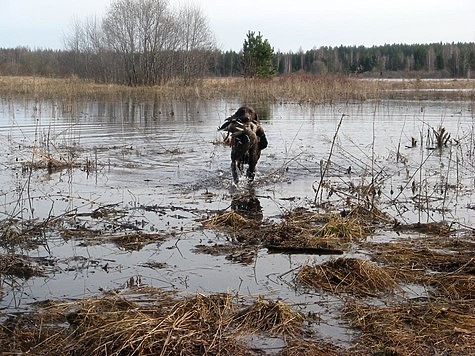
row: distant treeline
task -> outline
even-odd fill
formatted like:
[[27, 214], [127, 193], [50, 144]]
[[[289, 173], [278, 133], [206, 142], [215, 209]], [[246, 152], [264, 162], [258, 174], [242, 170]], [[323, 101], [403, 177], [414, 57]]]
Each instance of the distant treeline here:
[[[321, 74], [355, 74], [391, 77], [413, 74], [422, 77], [447, 78], [472, 78], [475, 70], [475, 43], [435, 43], [433, 44], [396, 44], [370, 47], [356, 46], [322, 47], [295, 53], [287, 53], [277, 52], [274, 59], [278, 74], [285, 74], [299, 72]], [[88, 52], [69, 50], [48, 50], [19, 47], [12, 49], [0, 49], [0, 75], [31, 75], [53, 77], [66, 77], [75, 76], [100, 82], [130, 84], [123, 76], [124, 57], [114, 52]], [[194, 71], [196, 79], [207, 76], [227, 77], [241, 75], [241, 52], [212, 50], [200, 50], [201, 54], [195, 53], [192, 58], [205, 59], [203, 69]], [[170, 75], [166, 77], [167, 81], [176, 79], [183, 69], [182, 52], [165, 52], [160, 54], [168, 57]]]
[[[465, 78], [471, 78], [475, 70], [475, 43], [435, 43], [431, 44], [395, 44], [369, 47], [357, 46], [321, 47], [295, 53], [288, 53], [276, 52], [275, 59], [279, 74], [302, 72], [318, 74], [358, 74], [365, 73], [369, 75], [400, 76], [406, 74], [411, 74], [426, 77]], [[240, 53], [229, 51], [217, 55], [213, 74], [223, 76], [233, 76], [240, 74]]]

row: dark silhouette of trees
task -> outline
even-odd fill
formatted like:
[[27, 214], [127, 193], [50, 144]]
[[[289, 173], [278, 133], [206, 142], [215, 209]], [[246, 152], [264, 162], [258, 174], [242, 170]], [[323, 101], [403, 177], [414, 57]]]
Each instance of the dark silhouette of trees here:
[[[178, 80], [185, 84], [206, 76], [233, 76], [252, 75], [256, 76], [273, 74], [273, 68], [279, 74], [302, 72], [324, 74], [332, 73], [349, 75], [399, 77], [458, 78], [473, 78], [475, 70], [475, 43], [396, 44], [368, 47], [356, 46], [323, 47], [286, 53], [278, 52], [268, 56], [259, 73], [251, 66], [248, 73], [243, 65], [244, 51], [220, 51], [214, 48], [211, 30], [202, 38], [200, 28], [208, 28], [200, 20], [200, 12], [194, 13], [192, 8], [192, 14], [182, 12], [181, 19], [197, 16], [195, 24], [188, 22], [182, 28], [178, 25], [181, 21], [172, 21], [178, 14], [167, 13], [168, 17], [163, 17], [161, 25], [153, 27], [149, 19], [142, 19], [144, 29], [155, 28], [154, 32], [140, 31], [136, 25], [130, 34], [134, 36], [133, 47], [123, 38], [106, 35], [99, 20], [91, 19], [74, 25], [72, 35], [68, 37], [67, 50], [34, 50], [24, 47], [9, 49], [0, 49], [0, 75], [29, 75], [63, 77], [74, 75], [79, 77], [107, 83], [120, 83], [132, 85], [149, 85], [162, 84], [172, 80]], [[168, 32], [180, 33], [180, 36], [170, 37]]]
[[440, 77], [471, 78], [474, 69], [475, 43], [435, 43], [433, 44], [414, 44], [410, 45], [398, 44], [368, 47], [359, 46], [321, 47], [304, 52], [300, 51], [296, 53], [276, 53], [279, 73], [288, 73], [301, 71], [324, 74], [328, 73], [368, 75], [379, 75], [383, 73], [390, 76], [403, 76], [409, 74], [425, 77]]
[[475, 70], [475, 43], [388, 44], [370, 47], [359, 46], [315, 47], [309, 50], [300, 49], [296, 52], [275, 52], [268, 40], [263, 38], [262, 34], [251, 31], [247, 33], [241, 50], [237, 52], [230, 50], [223, 52], [216, 48], [215, 39], [206, 18], [198, 7], [187, 5], [177, 9], [170, 9], [168, 0], [113, 0], [103, 18], [88, 18], [74, 21], [65, 39], [65, 50], [58, 51], [38, 49], [32, 50], [26, 47], [0, 49], [0, 75], [29, 75], [62, 77], [75, 76], [104, 83], [115, 83], [131, 85], [160, 85], [172, 81], [187, 85], [207, 76], [235, 76], [262, 77], [299, 72], [319, 74], [339, 74], [365, 76], [455, 78], [472, 78]]

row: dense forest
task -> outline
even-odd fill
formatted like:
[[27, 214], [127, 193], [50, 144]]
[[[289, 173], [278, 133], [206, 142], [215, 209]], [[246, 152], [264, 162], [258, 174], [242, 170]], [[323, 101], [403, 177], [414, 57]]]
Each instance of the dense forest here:
[[[390, 77], [413, 76], [433, 78], [472, 78], [475, 70], [475, 43], [457, 43], [447, 44], [437, 43], [435, 44], [396, 44], [370, 47], [357, 46], [322, 47], [296, 53], [286, 53], [278, 52], [273, 55], [278, 74], [301, 72], [320, 74], [357, 74]], [[12, 49], [0, 49], [0, 75], [35, 75], [53, 77], [61, 77], [76, 76], [101, 82], [121, 82], [119, 74], [123, 65], [123, 60], [115, 52], [103, 53], [92, 53], [69, 50], [47, 50], [19, 47]], [[242, 75], [242, 52], [211, 50], [194, 55], [200, 58], [208, 58], [205, 67], [195, 77], [214, 76], [224, 77]], [[172, 53], [168, 53], [170, 66], [178, 62]], [[167, 78], [177, 77], [172, 73]], [[179, 71], [184, 67], [180, 66], [175, 71]]]
[[[415, 75], [422, 77], [437, 78], [471, 78], [475, 69], [475, 43], [435, 43], [431, 44], [395, 44], [369, 47], [357, 46], [322, 47], [296, 53], [284, 53], [278, 52], [274, 55], [279, 74], [302, 72], [324, 74], [328, 73], [341, 74], [359, 74], [392, 76]], [[241, 54], [231, 51], [216, 54], [212, 72], [214, 75], [227, 76], [240, 75], [240, 60]]]

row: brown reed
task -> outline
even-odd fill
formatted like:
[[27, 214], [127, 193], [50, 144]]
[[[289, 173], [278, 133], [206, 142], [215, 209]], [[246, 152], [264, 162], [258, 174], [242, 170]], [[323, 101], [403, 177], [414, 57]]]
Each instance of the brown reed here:
[[349, 293], [360, 296], [376, 296], [382, 293], [390, 292], [398, 287], [397, 283], [388, 270], [378, 266], [374, 263], [368, 260], [353, 258], [340, 258], [333, 259], [320, 265], [306, 265], [301, 268], [296, 278], [296, 284], [308, 288], [318, 288], [335, 293]]
[[202, 80], [191, 86], [186, 86], [176, 83], [171, 83], [166, 85], [149, 87], [134, 87], [112, 84], [100, 84], [75, 77], [65, 78], [23, 77], [0, 77], [0, 95], [12, 97], [33, 97], [47, 99], [55, 98], [73, 100], [103, 97], [125, 97], [137, 100], [154, 100], [157, 96], [179, 99], [205, 99], [238, 98], [245, 102], [271, 101], [285, 103], [329, 103], [338, 101], [378, 99], [399, 97], [414, 98], [438, 97], [442, 94], [445, 99], [469, 99], [473, 97], [475, 90], [475, 80], [441, 80], [437, 81], [401, 80], [394, 81], [361, 79], [357, 77], [334, 75], [291, 74], [267, 79], [243, 78], [239, 77], [227, 78], [210, 78]]
[[38, 305], [38, 312], [14, 316], [0, 325], [0, 351], [4, 352], [60, 355], [73, 354], [106, 355], [196, 355], [200, 354], [221, 355], [227, 354], [240, 355], [252, 354], [250, 348], [241, 340], [244, 336], [259, 333], [266, 333], [290, 338], [300, 334], [303, 326], [303, 316], [281, 301], [274, 302], [259, 298], [249, 306], [237, 302], [237, 298], [226, 293], [207, 296], [202, 294], [179, 299], [173, 293], [151, 288], [147, 290], [138, 290], [136, 298], [140, 301], [111, 292], [98, 299], [87, 299], [70, 302], [49, 302]]
[[361, 330], [361, 334], [358, 338], [354, 352], [360, 354], [401, 355], [437, 355], [441, 354], [460, 355], [475, 354], [475, 317], [470, 303], [433, 301], [421, 301], [415, 300], [403, 304], [384, 306], [377, 306], [359, 302], [350, 303], [343, 309], [344, 317], [349, 320], [351, 325]]

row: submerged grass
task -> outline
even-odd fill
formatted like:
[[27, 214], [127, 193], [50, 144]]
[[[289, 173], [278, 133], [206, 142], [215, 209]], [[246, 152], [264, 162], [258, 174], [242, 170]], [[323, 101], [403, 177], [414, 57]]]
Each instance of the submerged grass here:
[[44, 275], [44, 272], [36, 263], [26, 256], [19, 255], [13, 254], [0, 254], [0, 276], [11, 276], [20, 278], [24, 279], [28, 279], [35, 276], [40, 276]]

